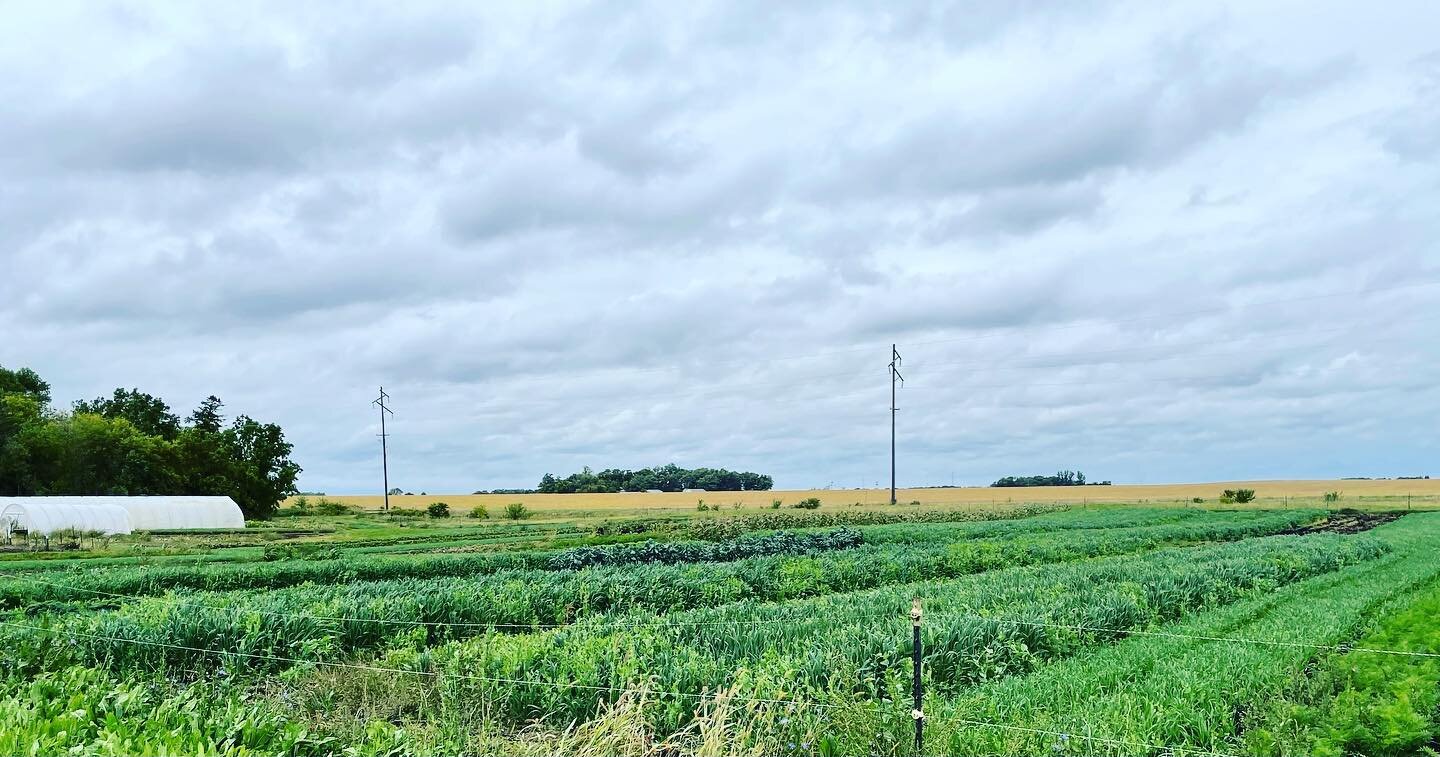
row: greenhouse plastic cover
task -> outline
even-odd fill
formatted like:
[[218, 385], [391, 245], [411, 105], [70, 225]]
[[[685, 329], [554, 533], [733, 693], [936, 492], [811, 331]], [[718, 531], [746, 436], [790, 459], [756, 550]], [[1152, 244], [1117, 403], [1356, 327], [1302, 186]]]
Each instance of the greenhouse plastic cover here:
[[27, 530], [32, 533], [49, 534], [66, 529], [75, 529], [82, 532], [97, 531], [107, 534], [127, 534], [132, 532], [130, 516], [124, 508], [111, 504], [92, 504], [80, 505], [63, 502], [43, 501], [51, 498], [12, 498], [0, 500], [0, 532], [7, 536], [16, 530]]
[[[57, 497], [0, 497], [0, 508], [18, 504], [38, 513], [37, 507], [46, 509], [64, 506], [107, 509], [118, 506], [127, 516], [129, 528], [115, 533], [124, 533], [134, 530], [245, 528], [242, 511], [231, 498], [223, 496], [107, 496]], [[99, 513], [68, 515], [63, 517], [91, 517], [100, 522]], [[71, 511], [55, 509], [57, 513]]]

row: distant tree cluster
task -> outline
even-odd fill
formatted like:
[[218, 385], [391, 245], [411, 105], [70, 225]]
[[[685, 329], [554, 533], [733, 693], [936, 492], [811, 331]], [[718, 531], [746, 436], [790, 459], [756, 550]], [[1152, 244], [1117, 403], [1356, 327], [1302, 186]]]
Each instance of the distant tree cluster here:
[[70, 412], [51, 408], [50, 385], [29, 368], [9, 370], [0, 365], [0, 494], [15, 496], [46, 495], [224, 495], [234, 498], [248, 519], [269, 518], [283, 498], [296, 492], [295, 481], [302, 468], [289, 459], [292, 449], [278, 425], [261, 423], [242, 414], [226, 425], [221, 400], [211, 395], [183, 421], [161, 399], [134, 389], [116, 389], [111, 396], [75, 402]]
[[1086, 478], [1083, 472], [1064, 470], [1053, 475], [1017, 476], [1010, 476], [1002, 478], [993, 483], [991, 487], [1023, 487], [1058, 486], [1111, 485], [1111, 481], [1091, 482], [1087, 483]]
[[773, 486], [772, 476], [755, 473], [706, 468], [684, 469], [670, 463], [664, 466], [637, 470], [608, 469], [595, 473], [587, 466], [580, 472], [562, 478], [546, 473], [536, 490], [540, 493], [605, 493], [656, 490], [676, 492], [686, 489], [704, 489], [712, 491], [751, 491], [770, 490]]

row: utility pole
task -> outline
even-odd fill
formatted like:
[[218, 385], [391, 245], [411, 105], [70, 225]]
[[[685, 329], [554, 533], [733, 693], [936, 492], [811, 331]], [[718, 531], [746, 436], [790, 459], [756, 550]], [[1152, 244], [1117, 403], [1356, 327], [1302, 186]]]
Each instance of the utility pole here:
[[895, 460], [896, 446], [896, 381], [903, 383], [904, 380], [899, 371], [901, 359], [895, 344], [892, 344], [892, 360], [889, 365], [892, 382], [892, 392], [891, 413], [892, 417], [891, 438], [891, 467], [890, 504], [897, 505], [896, 490], [896, 464]]
[[381, 432], [379, 436], [382, 442], [382, 477], [384, 493], [384, 511], [389, 512], [388, 459], [388, 451], [386, 427], [386, 413], [393, 415], [393, 411], [388, 408], [384, 402], [390, 397], [381, 386], [378, 398], [371, 403], [379, 406], [380, 414]]

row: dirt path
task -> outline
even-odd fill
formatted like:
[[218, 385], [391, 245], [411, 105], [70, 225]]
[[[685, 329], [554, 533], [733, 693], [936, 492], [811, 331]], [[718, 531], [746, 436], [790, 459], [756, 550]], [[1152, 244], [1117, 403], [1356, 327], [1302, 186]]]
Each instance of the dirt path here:
[[1403, 512], [1374, 512], [1340, 511], [1331, 514], [1326, 520], [1319, 523], [1284, 531], [1283, 534], [1294, 535], [1317, 533], [1329, 533], [1352, 534], [1363, 532], [1384, 524], [1389, 523], [1407, 514]]

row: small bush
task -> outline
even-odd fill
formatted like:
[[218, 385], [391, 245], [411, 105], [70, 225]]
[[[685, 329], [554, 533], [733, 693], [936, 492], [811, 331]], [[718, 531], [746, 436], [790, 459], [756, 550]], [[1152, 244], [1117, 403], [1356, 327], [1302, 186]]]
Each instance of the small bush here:
[[442, 501], [429, 504], [426, 509], [428, 515], [432, 518], [446, 518], [450, 517], [450, 513], [448, 503]]
[[1204, 503], [1204, 497], [1192, 497], [1192, 502], [1197, 504]]
[[710, 507], [705, 503], [703, 499], [697, 500], [697, 505], [696, 510], [702, 512], [710, 510]]
[[307, 513], [310, 509], [310, 503], [308, 497], [301, 495], [296, 498], [292, 506], [297, 511], [301, 513]]
[[1230, 490], [1228, 489], [1223, 491], [1220, 501], [1225, 504], [1246, 503], [1253, 501], [1255, 498], [1255, 490], [1251, 489], [1246, 489]]
[[1323, 496], [1325, 503], [1335, 503], [1342, 499], [1342, 493], [1339, 491], [1328, 491]]
[[918, 506], [922, 503], [918, 500], [912, 500], [909, 504], [914, 506]]
[[821, 500], [816, 497], [811, 497], [799, 501], [791, 506], [798, 509], [813, 510], [818, 509], [821, 505]]
[[388, 515], [395, 517], [408, 518], [427, 516], [426, 511], [413, 508], [405, 508], [395, 507], [388, 510]]
[[349, 514], [351, 511], [349, 507], [339, 502], [321, 498], [316, 504], [314, 508], [314, 513], [318, 515], [330, 516], [343, 515]]
[[776, 499], [771, 502], [770, 509], [780, 509], [783, 503], [781, 499]]
[[474, 506], [467, 515], [467, 517], [475, 519], [488, 519], [488, 510], [483, 504]]
[[522, 503], [509, 503], [505, 509], [505, 518], [513, 520], [520, 520], [530, 518], [531, 514], [527, 507]]

